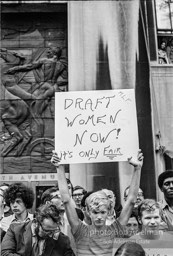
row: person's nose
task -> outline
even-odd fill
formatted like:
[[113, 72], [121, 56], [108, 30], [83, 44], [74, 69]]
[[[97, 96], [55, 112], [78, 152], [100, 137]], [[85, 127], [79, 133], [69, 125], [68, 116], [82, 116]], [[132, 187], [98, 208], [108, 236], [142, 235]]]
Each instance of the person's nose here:
[[150, 223], [151, 225], [155, 225], [156, 222], [154, 218], [151, 218]]
[[13, 208], [16, 208], [17, 207], [17, 203], [15, 201], [12, 205]]
[[173, 190], [173, 182], [170, 182], [170, 188], [172, 188]]
[[102, 215], [100, 214], [98, 214], [97, 217], [97, 219], [102, 219]]

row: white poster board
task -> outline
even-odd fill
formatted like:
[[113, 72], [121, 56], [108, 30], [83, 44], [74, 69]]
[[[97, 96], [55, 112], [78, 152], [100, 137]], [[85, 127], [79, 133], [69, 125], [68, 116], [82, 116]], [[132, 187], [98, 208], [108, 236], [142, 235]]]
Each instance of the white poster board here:
[[129, 156], [137, 156], [137, 152], [139, 148], [137, 122], [134, 89], [125, 89], [121, 90], [107, 90], [85, 91], [61, 92], [55, 92], [55, 149], [61, 159], [63, 164], [78, 163], [107, 162], [126, 161]]

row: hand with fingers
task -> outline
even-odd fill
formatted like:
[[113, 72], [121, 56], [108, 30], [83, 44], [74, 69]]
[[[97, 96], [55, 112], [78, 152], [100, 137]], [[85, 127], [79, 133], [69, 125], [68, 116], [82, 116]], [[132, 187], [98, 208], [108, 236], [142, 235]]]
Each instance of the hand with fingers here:
[[58, 157], [58, 153], [57, 155], [56, 151], [53, 150], [52, 153], [53, 153], [51, 158], [51, 162], [55, 167], [59, 167], [61, 165], [60, 161], [62, 160]]
[[137, 158], [132, 157], [128, 158], [128, 160], [129, 164], [133, 165], [135, 167], [140, 167], [141, 168], [143, 164], [143, 160], [144, 158], [143, 154], [141, 150], [139, 150], [138, 153]]

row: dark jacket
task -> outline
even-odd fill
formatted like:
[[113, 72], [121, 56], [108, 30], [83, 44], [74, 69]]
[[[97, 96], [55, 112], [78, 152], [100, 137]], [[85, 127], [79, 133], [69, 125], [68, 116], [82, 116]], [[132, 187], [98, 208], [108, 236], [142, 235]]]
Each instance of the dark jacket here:
[[[32, 234], [31, 227], [32, 221], [27, 222], [29, 223], [12, 223], [9, 228], [2, 242], [1, 251], [1, 255], [4, 256], [31, 256], [32, 254]], [[72, 249], [71, 250], [70, 242], [68, 237], [62, 233], [60, 233], [58, 240], [55, 240], [51, 238], [46, 239], [45, 249], [42, 255], [43, 256], [75, 256]]]

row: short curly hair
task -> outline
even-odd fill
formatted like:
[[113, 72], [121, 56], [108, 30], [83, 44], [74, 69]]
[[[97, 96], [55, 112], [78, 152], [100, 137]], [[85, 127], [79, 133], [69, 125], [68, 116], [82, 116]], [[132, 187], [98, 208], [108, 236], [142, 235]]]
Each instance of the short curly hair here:
[[4, 197], [5, 201], [8, 206], [16, 200], [16, 198], [21, 198], [23, 202], [25, 205], [26, 209], [28, 209], [32, 208], [34, 200], [34, 194], [33, 190], [22, 183], [12, 183], [4, 193]]
[[143, 211], [147, 211], [151, 212], [156, 209], [159, 209], [159, 213], [161, 211], [160, 204], [154, 199], [145, 199], [139, 204], [138, 209], [138, 217], [141, 218], [142, 216]]
[[44, 219], [49, 219], [49, 218], [53, 220], [55, 222], [59, 224], [60, 224], [61, 220], [61, 211], [57, 209], [57, 208], [53, 203], [51, 204], [44, 204], [39, 207], [36, 212], [35, 215], [36, 220], [40, 223], [40, 222], [42, 223]]

